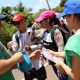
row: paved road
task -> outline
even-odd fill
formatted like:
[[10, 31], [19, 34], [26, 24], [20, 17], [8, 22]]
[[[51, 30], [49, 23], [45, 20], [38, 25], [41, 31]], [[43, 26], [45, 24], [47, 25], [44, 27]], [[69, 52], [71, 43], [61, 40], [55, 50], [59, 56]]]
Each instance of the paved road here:
[[[54, 71], [53, 71], [51, 66], [49, 65], [47, 65], [45, 66], [47, 74], [47, 79], [45, 80], [58, 80], [54, 73]], [[24, 80], [23, 72], [22, 74], [19, 70], [15, 69], [17, 70], [13, 70], [13, 74], [14, 74], [16, 80]], [[35, 78], [34, 80], [36, 80]]]

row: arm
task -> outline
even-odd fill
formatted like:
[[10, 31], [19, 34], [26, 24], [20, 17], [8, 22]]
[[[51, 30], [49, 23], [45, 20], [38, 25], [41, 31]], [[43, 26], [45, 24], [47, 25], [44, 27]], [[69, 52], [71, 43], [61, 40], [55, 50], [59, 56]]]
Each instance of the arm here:
[[[61, 60], [60, 64], [61, 66], [69, 76], [73, 79], [74, 77], [74, 73], [73, 75], [72, 69], [63, 62]], [[78, 79], [77, 78], [77, 80], [78, 80]]]
[[40, 58], [40, 54], [41, 50], [39, 49], [35, 50], [34, 53], [33, 51], [29, 57], [32, 61], [36, 61], [35, 60]]
[[[21, 52], [17, 52], [19, 53], [16, 53], [10, 58], [6, 60], [4, 60], [0, 59], [0, 74], [2, 74], [8, 71], [9, 70], [15, 65], [19, 62], [22, 62], [23, 60], [23, 54]], [[28, 57], [33, 61], [37, 59], [39, 59], [40, 55], [40, 50], [36, 50]]]
[[[69, 76], [74, 80], [79, 80], [80, 78], [80, 63], [79, 65], [80, 61], [80, 57], [71, 56], [72, 64], [72, 68], [71, 68], [63, 62], [59, 60], [57, 65], [54, 66], [60, 65]], [[79, 75], [78, 76], [78, 74], [79, 74]]]
[[0, 74], [2, 74], [6, 72], [12, 68], [15, 64], [22, 61], [23, 59], [22, 53], [19, 52], [15, 54], [10, 58], [6, 60], [4, 60], [0, 59]]
[[54, 53], [56, 57], [60, 57], [64, 58], [65, 56], [64, 52], [54, 52]]
[[74, 74], [74, 80], [80, 80], [80, 57], [74, 56], [72, 56], [72, 70]]
[[65, 53], [63, 52], [55, 52], [51, 50], [48, 51], [53, 55], [57, 57], [61, 57], [64, 58], [65, 57]]

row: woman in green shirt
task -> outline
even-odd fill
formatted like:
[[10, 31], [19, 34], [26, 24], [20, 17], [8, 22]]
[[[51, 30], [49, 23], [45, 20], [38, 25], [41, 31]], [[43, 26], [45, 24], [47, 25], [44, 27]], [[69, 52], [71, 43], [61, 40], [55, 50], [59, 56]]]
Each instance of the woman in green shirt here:
[[68, 40], [64, 50], [64, 52], [54, 52], [50, 51], [51, 53], [58, 57], [65, 57], [66, 59], [67, 65], [61, 61], [57, 61], [60, 63], [58, 65], [62, 67], [69, 76], [69, 80], [80, 80], [80, 0], [69, 0], [65, 3], [64, 7], [64, 11], [58, 15], [56, 16], [59, 18], [63, 16], [64, 16], [64, 17], [66, 20], [68, 24], [68, 26], [71, 32], [74, 30], [75, 32], [75, 34], [71, 36]]

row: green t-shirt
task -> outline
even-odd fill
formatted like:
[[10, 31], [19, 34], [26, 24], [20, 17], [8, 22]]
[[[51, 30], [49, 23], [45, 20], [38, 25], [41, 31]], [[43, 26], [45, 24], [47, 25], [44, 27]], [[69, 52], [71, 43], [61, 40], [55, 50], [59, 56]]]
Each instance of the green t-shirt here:
[[[0, 59], [5, 59], [10, 57], [11, 56], [7, 49], [5, 48], [1, 42], [0, 43]], [[14, 78], [11, 70], [10, 70], [5, 73], [1, 75], [0, 76], [0, 80], [16, 80]]]
[[[71, 63], [72, 65], [71, 60], [71, 56], [80, 56], [80, 35], [75, 34], [69, 38], [64, 50], [65, 50], [65, 54], [67, 65], [69, 65], [70, 69], [72, 67]], [[69, 76], [69, 80], [73, 80], [70, 78]]]

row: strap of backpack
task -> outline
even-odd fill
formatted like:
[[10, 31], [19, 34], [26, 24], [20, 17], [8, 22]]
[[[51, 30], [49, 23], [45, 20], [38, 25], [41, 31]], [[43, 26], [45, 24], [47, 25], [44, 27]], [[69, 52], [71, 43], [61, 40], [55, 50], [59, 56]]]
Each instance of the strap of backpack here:
[[17, 31], [15, 34], [15, 38], [18, 45], [19, 48], [19, 36]]
[[57, 28], [58, 27], [54, 27], [54, 29], [52, 29], [50, 33], [51, 33], [51, 38], [53, 42], [54, 40], [54, 35], [55, 31]]
[[55, 51], [58, 51], [57, 43], [55, 42], [54, 35], [55, 31], [57, 28], [56, 27], [52, 30], [51, 30], [50, 34], [51, 32], [51, 39], [53, 43], [52, 42], [53, 46], [53, 50]]

